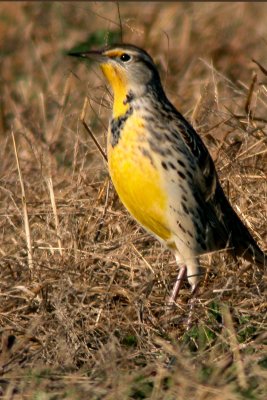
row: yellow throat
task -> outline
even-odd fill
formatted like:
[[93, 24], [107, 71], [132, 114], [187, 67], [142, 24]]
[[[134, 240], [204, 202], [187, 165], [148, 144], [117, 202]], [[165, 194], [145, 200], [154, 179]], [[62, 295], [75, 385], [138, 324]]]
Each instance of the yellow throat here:
[[125, 72], [118, 66], [107, 63], [103, 63], [101, 66], [102, 71], [109, 83], [112, 88], [114, 96], [113, 109], [113, 118], [117, 118], [125, 114], [130, 105], [124, 102], [126, 98], [128, 90], [127, 79]]

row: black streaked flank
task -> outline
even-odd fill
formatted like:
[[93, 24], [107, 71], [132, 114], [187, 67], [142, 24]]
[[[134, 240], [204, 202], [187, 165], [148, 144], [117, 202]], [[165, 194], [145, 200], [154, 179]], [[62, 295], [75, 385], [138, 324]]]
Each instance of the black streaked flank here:
[[181, 205], [182, 204], [183, 211], [187, 214], [189, 215], [189, 211], [185, 203], [182, 201]]
[[178, 170], [179, 171], [177, 171], [179, 176], [183, 179], [186, 179], [186, 177], [184, 173]]
[[177, 161], [179, 165], [185, 168], [186, 168], [186, 166], [184, 162], [182, 160], [178, 159]]
[[181, 230], [185, 233], [187, 232], [185, 228], [183, 226], [180, 221], [176, 221], [177, 223], [177, 224]]
[[171, 169], [175, 170], [176, 168], [172, 162], [168, 162], [169, 165]]
[[168, 170], [168, 167], [165, 161], [162, 161], [161, 163], [162, 167], [166, 170]]
[[188, 195], [188, 193], [185, 187], [181, 184], [179, 184], [180, 189], [187, 195]]

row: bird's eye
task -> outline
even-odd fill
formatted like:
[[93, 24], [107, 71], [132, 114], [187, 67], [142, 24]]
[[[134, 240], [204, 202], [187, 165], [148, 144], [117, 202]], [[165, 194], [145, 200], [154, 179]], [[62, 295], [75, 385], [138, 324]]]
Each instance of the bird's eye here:
[[132, 57], [128, 54], [126, 53], [122, 53], [124, 54], [121, 54], [120, 59], [121, 61], [126, 62], [130, 60], [131, 58]]

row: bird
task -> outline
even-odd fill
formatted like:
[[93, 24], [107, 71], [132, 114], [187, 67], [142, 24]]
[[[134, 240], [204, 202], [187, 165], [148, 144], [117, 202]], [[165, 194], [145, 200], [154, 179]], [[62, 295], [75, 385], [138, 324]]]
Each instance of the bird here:
[[191, 287], [192, 293], [196, 293], [201, 279], [201, 268], [199, 258], [202, 254], [228, 248], [234, 257], [239, 256], [262, 267], [265, 265], [266, 255], [260, 248], [245, 225], [231, 206], [221, 186], [214, 162], [204, 142], [187, 119], [179, 112], [168, 98], [163, 88], [157, 66], [147, 51], [132, 44], [115, 44], [99, 50], [77, 51], [69, 51], [69, 55], [93, 60], [98, 63], [113, 93], [113, 103], [107, 138], [107, 149], [108, 167], [111, 179], [121, 201], [136, 221], [174, 254], [178, 268], [178, 275], [168, 300], [169, 305], [175, 304], [182, 282], [186, 277]]

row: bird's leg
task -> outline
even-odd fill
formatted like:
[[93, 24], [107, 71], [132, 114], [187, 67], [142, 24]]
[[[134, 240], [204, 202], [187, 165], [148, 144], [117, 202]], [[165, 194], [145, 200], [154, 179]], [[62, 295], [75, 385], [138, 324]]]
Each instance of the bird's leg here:
[[186, 275], [187, 269], [186, 265], [182, 265], [179, 270], [179, 272], [171, 294], [168, 300], [167, 304], [168, 306], [172, 306], [175, 302], [179, 292], [181, 285], [181, 284], [184, 279]]

